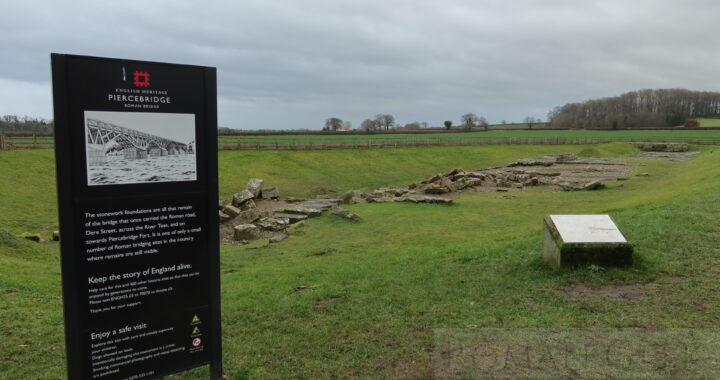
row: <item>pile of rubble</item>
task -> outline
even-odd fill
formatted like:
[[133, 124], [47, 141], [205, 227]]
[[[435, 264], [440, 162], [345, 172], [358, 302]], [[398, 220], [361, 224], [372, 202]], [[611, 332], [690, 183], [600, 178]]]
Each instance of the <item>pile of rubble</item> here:
[[328, 211], [343, 218], [355, 221], [359, 220], [359, 216], [348, 210], [339, 207], [340, 199], [326, 199], [306, 200], [289, 198], [284, 201], [279, 201], [279, 191], [277, 187], [263, 187], [264, 179], [251, 178], [247, 184], [244, 190], [234, 194], [232, 200], [223, 200], [219, 202], [219, 215], [220, 223], [227, 225], [232, 224], [232, 240], [243, 243], [268, 237], [271, 244], [287, 239], [291, 233], [304, 226], [304, 220], [313, 217], [320, 216], [323, 212]]
[[[535, 186], [545, 185], [561, 191], [588, 190], [596, 190], [604, 187], [603, 180], [622, 180], [629, 170], [623, 165], [610, 160], [593, 158], [585, 159], [577, 158], [572, 152], [554, 156], [546, 156], [539, 159], [522, 159], [503, 167], [493, 167], [470, 171], [457, 168], [447, 173], [441, 173], [421, 182], [402, 187], [377, 189], [371, 192], [350, 192], [342, 196], [343, 203], [350, 204], [364, 202], [372, 203], [395, 202], [438, 203], [452, 203], [452, 199], [447, 197], [454, 193], [470, 191], [501, 192]], [[617, 167], [608, 169], [604, 166], [618, 165]]]

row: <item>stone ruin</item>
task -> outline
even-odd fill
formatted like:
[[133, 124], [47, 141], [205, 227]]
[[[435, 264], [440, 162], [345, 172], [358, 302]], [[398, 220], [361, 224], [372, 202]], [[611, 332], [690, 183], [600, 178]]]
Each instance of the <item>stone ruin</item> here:
[[[279, 189], [275, 187], [264, 187], [264, 179], [251, 178], [243, 191], [234, 194], [232, 200], [223, 200], [219, 202], [219, 219], [221, 224], [232, 224], [232, 241], [246, 243], [268, 237], [271, 244], [284, 240], [304, 226], [304, 220], [322, 215], [326, 211], [352, 221], [359, 221], [359, 216], [348, 210], [339, 207], [341, 199], [317, 199], [309, 200], [290, 198], [283, 201], [279, 201]], [[276, 202], [269, 205], [272, 207], [267, 207], [267, 201]], [[262, 203], [263, 207], [257, 205]]]
[[[264, 187], [264, 179], [253, 178], [248, 181], [245, 189], [233, 195], [232, 199], [219, 202], [219, 221], [225, 225], [226, 235], [233, 235], [226, 241], [246, 243], [255, 240], [269, 238], [270, 242], [283, 241], [292, 232], [302, 227], [306, 219], [319, 216], [326, 211], [350, 220], [360, 220], [357, 215], [339, 206], [343, 204], [401, 202], [438, 204], [453, 204], [452, 195], [464, 192], [504, 192], [536, 186], [547, 186], [558, 191], [595, 190], [604, 188], [603, 180], [623, 180], [629, 171], [628, 167], [606, 159], [593, 158], [581, 159], [570, 153], [553, 156], [547, 156], [537, 159], [522, 159], [503, 167], [494, 167], [468, 171], [458, 168], [446, 173], [441, 173], [420, 182], [401, 187], [381, 188], [368, 192], [350, 191], [337, 198], [325, 195], [309, 200], [290, 197], [280, 200], [278, 187]], [[227, 230], [232, 224], [232, 231]]]
[[538, 186], [546, 186], [557, 191], [597, 190], [605, 187], [603, 181], [614, 180], [625, 180], [630, 169], [627, 165], [609, 159], [597, 158], [578, 158], [572, 152], [553, 156], [547, 156], [537, 159], [522, 159], [502, 167], [494, 167], [468, 171], [458, 168], [446, 173], [441, 173], [420, 182], [401, 187], [377, 189], [371, 192], [350, 192], [342, 196], [343, 203], [357, 203], [364, 202], [373, 203], [396, 202], [432, 203], [452, 203], [450, 196], [456, 193], [469, 192], [504, 192]]

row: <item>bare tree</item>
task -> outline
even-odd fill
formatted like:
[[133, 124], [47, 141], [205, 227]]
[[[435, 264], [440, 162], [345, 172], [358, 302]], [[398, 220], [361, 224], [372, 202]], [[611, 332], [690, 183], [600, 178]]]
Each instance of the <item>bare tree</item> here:
[[471, 130], [476, 124], [479, 120], [478, 116], [476, 114], [472, 113], [468, 113], [461, 116], [461, 120], [464, 126], [467, 130]]
[[533, 124], [536, 123], [536, 119], [534, 117], [530, 116], [526, 116], [523, 121], [526, 125], [527, 124], [529, 129], [532, 129]]
[[0, 132], [52, 132], [54, 123], [45, 119], [32, 117], [25, 115], [23, 117], [19, 117], [16, 115], [3, 115], [0, 119]]
[[370, 119], [365, 119], [361, 124], [361, 128], [367, 132], [370, 132], [375, 131], [377, 127], [375, 121]]
[[336, 131], [342, 127], [343, 123], [342, 119], [336, 118], [337, 117], [332, 117], [327, 119], [326, 118], [323, 130], [330, 131]]
[[395, 123], [395, 119], [393, 115], [387, 114], [376, 114], [374, 120], [378, 129], [383, 129], [388, 130], [394, 127]]
[[478, 119], [478, 125], [486, 130], [490, 129], [489, 128], [489, 124], [485, 117], [483, 116], [479, 116]]

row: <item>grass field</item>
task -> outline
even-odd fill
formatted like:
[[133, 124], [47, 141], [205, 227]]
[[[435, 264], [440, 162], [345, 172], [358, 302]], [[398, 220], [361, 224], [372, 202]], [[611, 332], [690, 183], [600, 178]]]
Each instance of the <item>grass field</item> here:
[[633, 140], [637, 141], [644, 140], [650, 141], [655, 140], [665, 140], [669, 141], [685, 139], [703, 139], [720, 140], [720, 130], [679, 130], [640, 130], [634, 131], [628, 130], [612, 131], [570, 130], [493, 130], [485, 132], [413, 134], [339, 135], [289, 135], [267, 136], [220, 136], [219, 143], [247, 142], [252, 143], [297, 143], [301, 144], [334, 142], [361, 143], [371, 141], [398, 141], [417, 140], [424, 141], [428, 140], [447, 141], [470, 139], [497, 139], [508, 138], [525, 139], [572, 138]]
[[700, 123], [701, 128], [702, 127], [720, 127], [720, 118], [701, 118], [697, 119]]
[[[629, 180], [610, 184], [606, 190], [591, 192], [554, 193], [536, 189], [515, 193], [516, 199], [501, 199], [498, 194], [471, 194], [460, 196], [452, 206], [405, 204], [364, 204], [347, 206], [362, 217], [361, 223], [348, 222], [331, 215], [310, 220], [302, 234], [268, 247], [223, 246], [221, 252], [224, 353], [225, 372], [233, 378], [426, 378], [432, 375], [430, 358], [435, 328], [530, 327], [718, 327], [720, 302], [720, 231], [716, 228], [720, 210], [720, 163], [718, 147], [700, 146], [702, 154], [684, 163], [645, 161]], [[303, 196], [328, 189], [343, 190], [413, 182], [453, 167], [478, 168], [506, 163], [519, 158], [572, 151], [586, 155], [617, 155], [633, 153], [634, 149], [623, 143], [597, 146], [500, 146], [280, 152], [268, 151], [227, 151], [220, 154], [221, 195], [225, 197], [242, 187], [249, 176], [263, 177], [285, 195]], [[5, 344], [0, 347], [0, 378], [64, 378], [64, 354], [58, 249], [56, 243], [31, 243], [0, 233], [0, 325], [5, 333]], [[549, 213], [592, 213], [609, 211], [636, 248], [637, 264], [627, 269], [549, 271], [540, 259], [541, 217]], [[0, 152], [0, 228], [16, 234], [26, 231], [48, 234], [56, 225], [52, 150]], [[638, 286], [646, 295], [638, 299], [567, 298], [561, 289], [578, 283], [594, 288], [610, 284]], [[202, 378], [202, 369], [182, 375], [188, 379]], [[298, 284], [308, 286], [304, 291], [293, 291]], [[641, 171], [650, 176], [634, 176]]]
[[[337, 143], [350, 145], [373, 143], [384, 143], [397, 142], [401, 144], [411, 142], [423, 142], [446, 143], [450, 145], [458, 145], [468, 141], [484, 139], [490, 140], [507, 139], [542, 140], [554, 138], [577, 139], [605, 139], [623, 141], [662, 141], [707, 140], [720, 141], [720, 130], [684, 130], [680, 127], [675, 130], [641, 130], [603, 131], [581, 130], [528, 130], [522, 125], [501, 125], [496, 127], [511, 127], [518, 130], [498, 130], [450, 133], [404, 134], [379, 134], [369, 135], [365, 134], [311, 135], [242, 136], [220, 136], [218, 140], [219, 144], [247, 143], [276, 144], [312, 144]], [[30, 137], [9, 137], [8, 142], [19, 147], [50, 147], [53, 143], [53, 137], [41, 136], [36, 138]], [[720, 119], [700, 119], [702, 127], [720, 127]]]
[[[498, 124], [490, 125], [489, 128], [492, 129], [528, 129], [529, 125], [526, 123], [515, 123], [511, 124]], [[532, 126], [534, 128], [548, 128], [547, 123], [533, 123]]]

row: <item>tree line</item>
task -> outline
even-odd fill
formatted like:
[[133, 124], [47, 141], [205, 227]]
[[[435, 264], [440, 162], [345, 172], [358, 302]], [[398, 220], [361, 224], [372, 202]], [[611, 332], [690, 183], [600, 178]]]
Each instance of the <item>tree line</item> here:
[[0, 132], [32, 132], [53, 133], [53, 122], [42, 118], [36, 118], [27, 116], [19, 117], [16, 115], [3, 115], [0, 119]]
[[[371, 118], [365, 119], [360, 125], [359, 129], [368, 132], [384, 131], [405, 129], [406, 130], [411, 130], [426, 129], [430, 128], [429, 123], [416, 121], [402, 125], [396, 122], [395, 117], [390, 114], [378, 114]], [[487, 130], [489, 125], [486, 118], [472, 113], [468, 113], [460, 116], [461, 124], [458, 126], [467, 130], [471, 130], [476, 127], [481, 127]], [[325, 120], [322, 131], [332, 131], [349, 130], [353, 128], [349, 121], [344, 121], [340, 118], [336, 117], [332, 117]], [[451, 129], [454, 123], [450, 120], [446, 120], [443, 124], [446, 129]]]
[[553, 128], [610, 129], [646, 127], [661, 127], [666, 126], [673, 127], [685, 124], [690, 119], [705, 117], [720, 117], [720, 92], [692, 91], [684, 89], [644, 89], [623, 94], [619, 96], [590, 100], [578, 103], [571, 103], [554, 108], [548, 115], [548, 121]]

